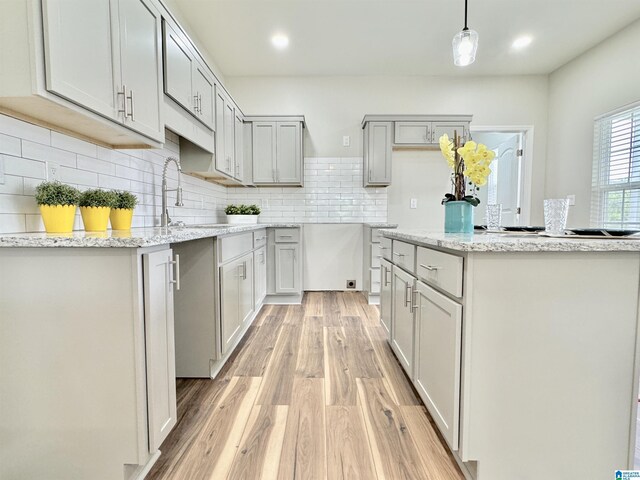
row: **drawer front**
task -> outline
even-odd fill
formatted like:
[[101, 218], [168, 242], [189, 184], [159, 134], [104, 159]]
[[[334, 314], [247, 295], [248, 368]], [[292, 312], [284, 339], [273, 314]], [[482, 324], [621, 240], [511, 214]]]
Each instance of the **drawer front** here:
[[371, 228], [371, 242], [374, 243], [379, 243], [381, 238], [380, 229], [378, 228]]
[[266, 245], [267, 242], [267, 238], [266, 229], [260, 229], [262, 230], [254, 231], [253, 234], [253, 245], [254, 249]]
[[416, 272], [419, 278], [427, 283], [435, 286], [459, 298], [463, 296], [463, 258], [458, 256], [422, 247], [417, 247], [417, 253]]
[[381, 272], [380, 268], [370, 268], [370, 286], [371, 284], [370, 293], [379, 294], [381, 289]]
[[393, 240], [392, 245], [392, 262], [407, 271], [415, 274], [415, 253], [416, 247], [411, 244], [396, 240]]
[[246, 253], [250, 252], [253, 248], [253, 232], [250, 232], [221, 238], [218, 240], [219, 250], [219, 262], [220, 264]]
[[380, 244], [372, 244], [371, 247], [371, 263], [370, 261], [371, 268], [380, 268], [381, 252], [380, 248]]
[[429, 122], [395, 122], [395, 144], [427, 144], [431, 143], [430, 129], [431, 123]]
[[299, 243], [300, 237], [300, 232], [298, 228], [276, 228], [275, 231], [275, 243]]
[[380, 253], [382, 257], [390, 261], [392, 261], [392, 240], [388, 238], [384, 237], [380, 237], [380, 243], [379, 245]]

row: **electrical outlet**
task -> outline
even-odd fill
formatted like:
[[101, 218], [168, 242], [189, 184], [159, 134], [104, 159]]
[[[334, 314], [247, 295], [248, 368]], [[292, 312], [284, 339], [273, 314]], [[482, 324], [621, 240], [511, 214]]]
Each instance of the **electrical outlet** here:
[[5, 183], [5, 169], [4, 156], [0, 155], [0, 185], [4, 185]]
[[576, 196], [574, 195], [568, 195], [567, 197], [570, 206], [575, 206], [576, 202]]
[[205, 208], [204, 201], [204, 196], [201, 196], [201, 209], [204, 209]]
[[55, 181], [59, 180], [59, 173], [60, 165], [56, 163], [50, 162], [46, 162], [47, 174], [47, 180], [50, 181]]
[[355, 289], [356, 287], [356, 280], [347, 280], [346, 284], [346, 288], [349, 289]]
[[411, 198], [410, 201], [410, 208], [412, 209], [416, 209], [417, 207], [417, 199], [415, 198]]
[[350, 136], [343, 136], [343, 146], [345, 147], [349, 147], [350, 145]]

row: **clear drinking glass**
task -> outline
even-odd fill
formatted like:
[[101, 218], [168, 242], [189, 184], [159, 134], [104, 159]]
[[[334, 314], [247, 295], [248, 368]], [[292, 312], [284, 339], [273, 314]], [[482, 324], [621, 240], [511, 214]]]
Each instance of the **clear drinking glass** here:
[[488, 204], [486, 207], [486, 218], [487, 230], [492, 231], [496, 231], [500, 230], [501, 224], [502, 204]]
[[545, 232], [554, 235], [563, 235], [566, 227], [569, 207], [569, 199], [544, 199], [544, 206]]

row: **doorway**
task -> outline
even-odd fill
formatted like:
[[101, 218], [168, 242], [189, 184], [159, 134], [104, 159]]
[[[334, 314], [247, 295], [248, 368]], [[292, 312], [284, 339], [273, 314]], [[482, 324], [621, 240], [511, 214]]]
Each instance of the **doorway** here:
[[[487, 148], [494, 151], [496, 155], [491, 167], [492, 171], [485, 186], [481, 188], [478, 195], [482, 206], [489, 204], [502, 204], [502, 225], [507, 226], [523, 225], [528, 223], [529, 213], [524, 205], [525, 187], [525, 164], [527, 133], [526, 129], [507, 130], [482, 128], [483, 129], [471, 129], [471, 136], [474, 141], [485, 144]], [[486, 209], [481, 207], [478, 211], [478, 224], [486, 224]]]

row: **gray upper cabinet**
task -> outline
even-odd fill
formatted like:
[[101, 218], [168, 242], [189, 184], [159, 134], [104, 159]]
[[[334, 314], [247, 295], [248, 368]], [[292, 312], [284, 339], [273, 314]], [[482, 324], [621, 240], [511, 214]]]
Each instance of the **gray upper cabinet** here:
[[235, 108], [230, 99], [222, 89], [216, 89], [216, 157], [215, 164], [218, 171], [230, 177], [234, 177], [235, 167]]
[[447, 134], [452, 140], [455, 134], [469, 140], [469, 122], [453, 122], [441, 121], [432, 123], [432, 144], [439, 144], [439, 139], [443, 134]]
[[303, 136], [304, 120], [296, 118], [278, 120], [262, 117], [258, 119], [249, 117], [248, 121], [252, 122], [252, 142], [253, 184], [274, 185], [278, 184], [289, 185], [303, 185]]
[[391, 183], [392, 132], [393, 128], [393, 122], [368, 122], [364, 128], [364, 143], [363, 147], [364, 157], [364, 186], [385, 186]]
[[164, 67], [165, 93], [192, 115], [210, 129], [215, 131], [214, 114], [214, 102], [215, 82], [205, 67], [199, 62], [188, 41], [170, 25], [165, 20], [163, 24], [164, 32]]
[[244, 122], [240, 113], [236, 109], [234, 120], [235, 125], [234, 126], [235, 159], [234, 168], [234, 178], [241, 182], [244, 180]]
[[427, 144], [431, 143], [431, 122], [399, 122], [399, 121], [395, 123], [395, 130], [394, 143], [398, 145], [404, 145]]
[[90, 2], [78, 0], [46, 0], [42, 2], [45, 53], [46, 86], [49, 91], [157, 141], [164, 140], [164, 126], [161, 120], [160, 108], [161, 100], [161, 58], [160, 54], [161, 26], [161, 16], [149, 0], [102, 0]]

